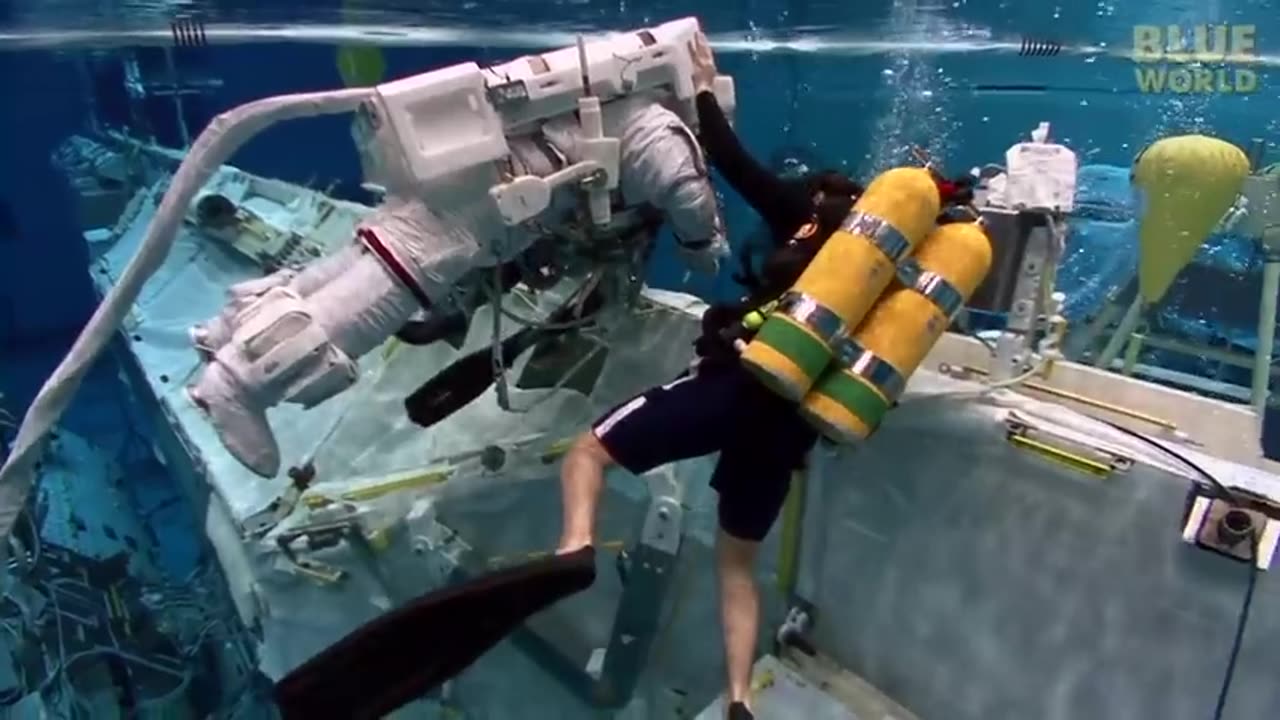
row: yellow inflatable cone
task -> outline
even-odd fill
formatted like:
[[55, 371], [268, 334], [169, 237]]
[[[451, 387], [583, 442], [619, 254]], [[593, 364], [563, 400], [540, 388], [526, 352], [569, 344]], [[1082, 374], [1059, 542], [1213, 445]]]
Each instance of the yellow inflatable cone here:
[[385, 62], [381, 49], [376, 46], [344, 46], [339, 48], [337, 55], [337, 63], [340, 75], [346, 87], [370, 87], [380, 84], [385, 74]]
[[1236, 200], [1250, 169], [1247, 156], [1239, 147], [1222, 140], [1200, 135], [1186, 135], [1161, 139], [1152, 144], [1135, 161], [1133, 182], [1143, 191], [1145, 202], [1139, 230], [1140, 246], [1139, 289], [1145, 305], [1157, 302], [1163, 297], [1178, 274], [1190, 261]]

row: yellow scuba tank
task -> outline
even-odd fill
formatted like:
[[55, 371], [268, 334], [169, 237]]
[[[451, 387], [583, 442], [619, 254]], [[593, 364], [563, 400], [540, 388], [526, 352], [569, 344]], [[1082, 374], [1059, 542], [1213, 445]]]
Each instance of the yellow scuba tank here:
[[939, 225], [918, 247], [914, 256], [905, 263], [903, 277], [875, 303], [852, 335], [840, 341], [837, 358], [804, 399], [801, 410], [806, 419], [828, 439], [846, 444], [868, 437], [900, 395], [905, 384], [988, 273], [992, 262], [992, 246], [979, 222]]
[[855, 327], [894, 277], [896, 266], [933, 227], [941, 202], [935, 181], [927, 169], [905, 167], [887, 171], [873, 180], [840, 227], [833, 233], [790, 290], [780, 300], [741, 355], [744, 366], [773, 391], [793, 402], [802, 399], [833, 358], [833, 343], [849, 328]]

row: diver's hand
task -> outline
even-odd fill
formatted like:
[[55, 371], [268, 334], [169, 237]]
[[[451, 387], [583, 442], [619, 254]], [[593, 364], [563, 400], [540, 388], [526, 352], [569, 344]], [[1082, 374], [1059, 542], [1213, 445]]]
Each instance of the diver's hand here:
[[715, 79], [718, 73], [712, 51], [704, 33], [699, 31], [689, 46], [693, 64], [693, 73], [692, 77], [695, 93], [713, 90]]

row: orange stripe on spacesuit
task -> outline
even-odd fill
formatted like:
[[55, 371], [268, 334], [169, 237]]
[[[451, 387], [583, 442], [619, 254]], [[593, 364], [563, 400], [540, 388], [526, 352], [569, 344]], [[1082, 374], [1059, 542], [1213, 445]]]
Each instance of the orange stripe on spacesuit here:
[[356, 234], [357, 239], [368, 249], [375, 254], [387, 269], [409, 290], [423, 307], [428, 310], [432, 308], [432, 302], [421, 286], [416, 281], [413, 276], [376, 235], [373, 231], [367, 228], [360, 228]]

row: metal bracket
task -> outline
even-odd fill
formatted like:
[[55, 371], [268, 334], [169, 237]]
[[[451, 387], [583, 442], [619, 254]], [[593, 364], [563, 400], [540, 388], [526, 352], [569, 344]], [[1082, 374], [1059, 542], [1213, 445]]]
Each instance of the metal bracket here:
[[681, 541], [684, 510], [674, 498], [660, 495], [651, 502], [637, 546], [629, 553], [625, 587], [614, 620], [611, 637], [605, 652], [600, 674], [593, 691], [593, 700], [606, 707], [620, 707], [629, 701], [642, 674], [659, 627], [665, 598], [674, 577]]
[[294, 511], [304, 493], [315, 479], [316, 475], [314, 467], [310, 462], [300, 468], [294, 466], [287, 471], [291, 482], [284, 492], [261, 511], [246, 518], [242, 523], [242, 528], [249, 538], [262, 538]]
[[1269, 570], [1280, 538], [1280, 507], [1272, 499], [1237, 488], [1231, 488], [1233, 500], [1216, 497], [1216, 489], [1195, 482], [1190, 490], [1183, 520], [1182, 538], [1185, 542], [1239, 561], [1253, 564], [1256, 569], [1263, 571]]
[[1125, 472], [1132, 468], [1134, 462], [1132, 458], [1099, 448], [1083, 444], [1033, 426], [1011, 412], [1005, 421], [1007, 440], [1016, 447], [1032, 452], [1049, 460], [1098, 477], [1106, 477], [1116, 472]]
[[782, 657], [786, 649], [793, 648], [808, 656], [815, 656], [817, 652], [815, 647], [808, 638], [815, 623], [816, 608], [806, 601], [797, 600], [797, 604], [789, 609], [783, 622], [778, 629], [774, 638], [774, 654]]
[[996, 358], [992, 368], [992, 379], [997, 381], [1016, 376], [1029, 366], [1034, 349], [1039, 318], [1045, 314], [1049, 287], [1053, 282], [1060, 253], [1060, 242], [1063, 232], [1058, 218], [1048, 213], [1025, 211], [1019, 213], [1017, 218], [1018, 232], [1026, 232], [1027, 240], [1006, 328], [996, 343]]
[[308, 550], [315, 550], [331, 547], [348, 538], [361, 532], [358, 524], [350, 520], [336, 522], [324, 523], [297, 528], [281, 533], [276, 539], [276, 544], [281, 553], [294, 571], [323, 584], [335, 584], [346, 577], [346, 571], [331, 566], [298, 556], [292, 545], [298, 540], [305, 539]]

